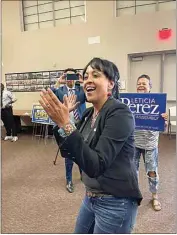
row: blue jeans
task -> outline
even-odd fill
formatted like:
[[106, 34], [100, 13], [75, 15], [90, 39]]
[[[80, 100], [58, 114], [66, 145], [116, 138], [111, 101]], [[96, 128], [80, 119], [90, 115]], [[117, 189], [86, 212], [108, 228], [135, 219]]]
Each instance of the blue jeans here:
[[[74, 162], [71, 160], [67, 158], [65, 158], [65, 163], [66, 175], [66, 179], [67, 183], [70, 182], [72, 182], [72, 171]], [[79, 169], [81, 175], [81, 171], [82, 172], [80, 168]]]
[[85, 196], [84, 200], [83, 200], [77, 220], [75, 229], [74, 233], [77, 234], [120, 234], [131, 233], [135, 223], [137, 214], [138, 204], [136, 200], [131, 199], [114, 197], [114, 196], [105, 195], [101, 197], [91, 197]]
[[[159, 184], [158, 166], [158, 148], [152, 149], [153, 150], [148, 150], [137, 148], [135, 148], [135, 152], [134, 161], [136, 166], [137, 172], [138, 175], [139, 173], [139, 168], [140, 158], [142, 154], [144, 162], [146, 172], [148, 177], [149, 185], [149, 189], [151, 193], [157, 193]], [[147, 174], [150, 172], [155, 172], [155, 177], [151, 177]]]

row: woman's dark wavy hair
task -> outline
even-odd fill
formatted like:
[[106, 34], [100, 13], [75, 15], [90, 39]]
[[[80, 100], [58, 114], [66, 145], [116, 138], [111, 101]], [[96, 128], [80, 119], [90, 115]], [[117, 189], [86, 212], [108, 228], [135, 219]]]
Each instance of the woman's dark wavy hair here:
[[120, 98], [119, 93], [119, 80], [120, 76], [119, 71], [116, 65], [112, 62], [104, 59], [98, 58], [93, 58], [85, 67], [83, 71], [83, 78], [85, 74], [88, 67], [89, 66], [93, 67], [92, 68], [97, 70], [103, 73], [110, 81], [114, 81], [115, 84], [113, 89], [112, 90], [112, 95], [115, 99], [119, 99]]

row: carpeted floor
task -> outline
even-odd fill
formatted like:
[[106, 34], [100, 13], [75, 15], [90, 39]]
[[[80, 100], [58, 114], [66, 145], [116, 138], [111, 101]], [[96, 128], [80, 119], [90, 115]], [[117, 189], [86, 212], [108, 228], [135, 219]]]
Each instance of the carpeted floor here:
[[[57, 146], [52, 140], [48, 140], [46, 145], [43, 141], [34, 140], [30, 135], [23, 134], [19, 136], [19, 141], [15, 143], [2, 141], [2, 219], [2, 233], [31, 233], [72, 233], [74, 228], [76, 218], [82, 198], [84, 194], [84, 188], [80, 180], [78, 168], [75, 164], [73, 172], [75, 191], [72, 195], [65, 190], [65, 179], [64, 160], [58, 156], [57, 166], [52, 165], [57, 150]], [[160, 185], [159, 194], [163, 209], [159, 212], [154, 212], [151, 207], [150, 200], [150, 194], [148, 190], [148, 185], [144, 169], [143, 163], [141, 164], [140, 181], [141, 188], [144, 198], [142, 204], [139, 208], [139, 212], [134, 233], [176, 233], [176, 203], [177, 199], [176, 194], [176, 159], [175, 139], [169, 140], [167, 136], [162, 135], [160, 139], [159, 158], [159, 163]]]

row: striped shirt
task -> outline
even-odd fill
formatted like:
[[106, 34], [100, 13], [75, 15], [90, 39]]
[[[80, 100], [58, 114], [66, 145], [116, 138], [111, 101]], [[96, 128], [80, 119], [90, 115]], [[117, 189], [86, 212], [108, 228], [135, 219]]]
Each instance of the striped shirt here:
[[158, 147], [159, 133], [158, 131], [141, 130], [135, 130], [134, 136], [135, 140], [135, 147], [147, 150], [151, 150], [156, 148]]

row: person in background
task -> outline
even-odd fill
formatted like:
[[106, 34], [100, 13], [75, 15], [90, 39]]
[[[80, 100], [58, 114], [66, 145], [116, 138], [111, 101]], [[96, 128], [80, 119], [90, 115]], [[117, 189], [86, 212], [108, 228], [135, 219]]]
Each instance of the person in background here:
[[[157, 192], [158, 190], [159, 183], [158, 166], [158, 151], [159, 133], [158, 131], [142, 130], [135, 130], [135, 153], [134, 160], [136, 165], [137, 171], [137, 175], [139, 172], [139, 166], [141, 154], [143, 157], [144, 163], [149, 183], [149, 189], [152, 194], [152, 206], [155, 211], [157, 211], [161, 210], [161, 204], [159, 201]], [[140, 93], [148, 93], [151, 91], [152, 85], [151, 80], [149, 76], [145, 74], [142, 74], [137, 80], [137, 92]], [[163, 113], [162, 116], [165, 120], [166, 122], [168, 115], [165, 113]]]
[[[62, 103], [64, 95], [76, 96], [76, 102], [77, 104], [76, 109], [71, 112], [70, 113], [70, 119], [76, 124], [81, 120], [83, 112], [85, 111], [86, 107], [86, 98], [83, 89], [83, 87], [79, 84], [83, 82], [82, 75], [77, 72], [78, 71], [72, 68], [67, 68], [69, 69], [66, 69], [58, 80], [53, 89], [52, 89], [54, 93]], [[70, 193], [74, 192], [74, 187], [72, 179], [72, 172], [74, 161], [73, 163], [72, 159], [65, 158], [66, 181], [66, 188]], [[79, 78], [79, 80], [77, 81], [71, 80], [67, 80], [67, 74], [78, 74]], [[79, 167], [80, 172], [81, 174], [81, 170]]]
[[18, 140], [16, 128], [14, 119], [12, 105], [16, 100], [15, 96], [9, 91], [7, 90], [5, 90], [4, 86], [1, 82], [1, 119], [4, 124], [4, 126], [6, 130], [6, 135], [4, 139], [5, 141], [8, 140], [12, 140], [10, 141], [15, 142]]
[[115, 79], [119, 79], [111, 62], [100, 58], [93, 58], [86, 66], [83, 72], [83, 77], [84, 81], [83, 86], [87, 101], [93, 104], [93, 107], [88, 108], [84, 113], [81, 120], [76, 127], [70, 119], [69, 112], [71, 110], [68, 103], [69, 97], [64, 96], [64, 103], [60, 102], [50, 89], [42, 91], [40, 103], [49, 116], [56, 124], [54, 131], [55, 138], [60, 148], [61, 156], [65, 158], [73, 160], [82, 170], [82, 180], [85, 186], [86, 191], [77, 220], [74, 234], [87, 234], [91, 233], [98, 234], [116, 234], [131, 233], [136, 219], [137, 211], [142, 199], [141, 193], [139, 189], [135, 165], [133, 161], [134, 153], [134, 118], [128, 106], [113, 98], [112, 92], [116, 83]]

